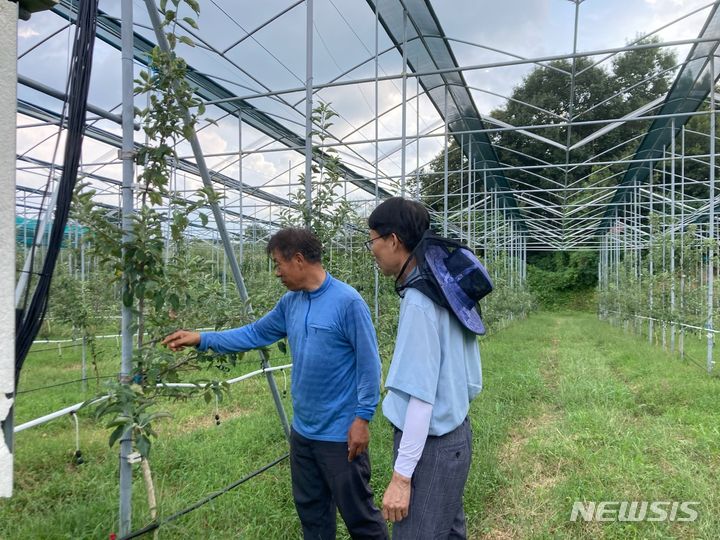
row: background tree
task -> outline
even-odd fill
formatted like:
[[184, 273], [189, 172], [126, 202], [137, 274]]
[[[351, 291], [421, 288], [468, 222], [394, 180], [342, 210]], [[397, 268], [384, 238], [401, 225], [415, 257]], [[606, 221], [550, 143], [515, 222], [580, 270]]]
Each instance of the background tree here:
[[[514, 90], [505, 105], [492, 111], [486, 122], [490, 125], [493, 118], [518, 127], [542, 125], [554, 126], [531, 131], [564, 146], [571, 146], [602, 128], [604, 124], [587, 124], [563, 126], [570, 117], [575, 121], [600, 121], [621, 118], [649, 102], [666, 94], [672, 83], [677, 62], [674, 54], [660, 48], [633, 49], [616, 56], [607, 68], [596, 65], [595, 59], [580, 57], [574, 61], [558, 60], [533, 69]], [[520, 168], [547, 164], [578, 163], [597, 157], [603, 161], [621, 160], [632, 157], [650, 124], [649, 120], [626, 123], [568, 153], [563, 149], [512, 130], [503, 130], [490, 135], [500, 163], [514, 168], [504, 174], [511, 187], [537, 189], [532, 197], [556, 206], [559, 197], [567, 206], [588, 196], [579, 187], [611, 186], [620, 182], [628, 164], [620, 163], [609, 166], [549, 167], [524, 171]], [[536, 253], [529, 257], [529, 283], [546, 303], [562, 297], [561, 291], [586, 291], [595, 285], [597, 260], [593, 254], [552, 254]], [[438, 212], [443, 210], [445, 156], [441, 151], [426, 168], [422, 177], [421, 190], [423, 201]], [[448, 148], [448, 206], [450, 210], [460, 206], [461, 175], [455, 171], [468, 165], [454, 138]], [[534, 206], [534, 213], [547, 218], [556, 217]], [[476, 181], [475, 192], [483, 192], [482, 179]], [[659, 43], [658, 38], [648, 38], [640, 43]], [[570, 73], [574, 71], [576, 75], [573, 89]], [[565, 191], [571, 184], [574, 189]]]

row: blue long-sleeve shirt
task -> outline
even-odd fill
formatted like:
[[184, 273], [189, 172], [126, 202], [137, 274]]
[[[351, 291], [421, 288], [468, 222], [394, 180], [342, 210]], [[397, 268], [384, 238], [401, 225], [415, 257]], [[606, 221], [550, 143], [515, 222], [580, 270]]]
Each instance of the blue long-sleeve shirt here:
[[312, 292], [298, 291], [286, 293], [271, 311], [255, 322], [239, 328], [218, 332], [202, 332], [198, 349], [203, 351], [210, 349], [218, 353], [240, 352], [269, 345], [287, 336], [293, 360], [291, 388], [294, 413], [292, 425], [299, 434], [309, 439], [340, 442], [347, 440], [347, 431], [356, 416], [371, 421], [379, 399], [381, 369], [376, 336], [367, 305], [356, 290], [328, 274], [320, 288]]

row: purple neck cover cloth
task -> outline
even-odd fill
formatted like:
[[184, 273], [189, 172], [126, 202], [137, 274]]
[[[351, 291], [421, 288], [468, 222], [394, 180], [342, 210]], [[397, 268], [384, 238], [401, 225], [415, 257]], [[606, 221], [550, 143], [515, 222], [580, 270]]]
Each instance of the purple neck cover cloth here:
[[400, 273], [402, 275], [408, 263], [414, 258], [417, 266], [417, 271], [411, 279], [401, 285], [397, 280], [395, 287], [397, 293], [402, 296], [405, 288], [416, 288], [437, 304], [451, 311], [463, 326], [470, 331], [480, 335], [486, 333], [478, 304], [479, 300], [491, 292], [493, 288], [488, 272], [469, 248], [463, 243], [440, 236], [428, 229], [404, 265]]
[[492, 291], [492, 284], [487, 271], [474, 254], [467, 248], [462, 247], [449, 251], [438, 245], [429, 245], [425, 251], [425, 258], [452, 311], [461, 323], [469, 330], [480, 335], [485, 334], [485, 328], [477, 305], [478, 301]]

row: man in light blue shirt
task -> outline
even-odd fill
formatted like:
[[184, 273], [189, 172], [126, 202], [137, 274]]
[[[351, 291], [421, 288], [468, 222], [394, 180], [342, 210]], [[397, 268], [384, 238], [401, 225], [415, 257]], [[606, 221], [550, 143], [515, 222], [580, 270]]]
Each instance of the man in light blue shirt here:
[[381, 369], [376, 337], [367, 305], [356, 290], [327, 273], [321, 263], [322, 246], [316, 236], [306, 229], [282, 229], [270, 239], [267, 249], [275, 264], [275, 273], [289, 290], [269, 313], [256, 321], [243, 327], [219, 332], [198, 332], [179, 331], [165, 338], [164, 343], [174, 351], [192, 345], [203, 351], [210, 349], [218, 353], [240, 352], [269, 345], [287, 336], [293, 360], [291, 390], [294, 413], [291, 436], [291, 471], [294, 500], [303, 528], [305, 538], [335, 539], [336, 526], [335, 513], [337, 508], [353, 538], [387, 539], [387, 525], [375, 503], [370, 485], [369, 436], [368, 423], [372, 418], [379, 399]]

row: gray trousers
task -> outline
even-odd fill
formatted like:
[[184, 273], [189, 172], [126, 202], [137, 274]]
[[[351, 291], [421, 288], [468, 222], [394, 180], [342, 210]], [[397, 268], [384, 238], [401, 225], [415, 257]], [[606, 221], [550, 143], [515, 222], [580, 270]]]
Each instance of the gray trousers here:
[[[440, 437], [429, 436], [411, 480], [411, 496], [408, 516], [402, 520], [393, 524], [392, 535], [393, 540], [466, 539], [465, 519], [463, 507], [463, 494], [470, 467], [472, 448], [472, 432], [468, 418], [453, 431]], [[402, 432], [396, 429], [394, 436], [394, 461], [396, 460]]]

